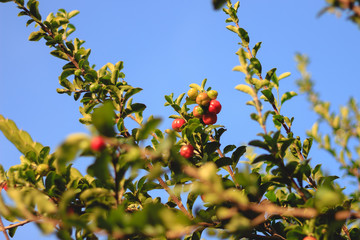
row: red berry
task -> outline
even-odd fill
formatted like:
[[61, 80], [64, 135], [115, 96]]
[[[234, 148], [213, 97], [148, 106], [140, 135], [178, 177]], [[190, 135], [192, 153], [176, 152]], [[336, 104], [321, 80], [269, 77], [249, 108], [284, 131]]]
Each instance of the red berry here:
[[214, 113], [208, 113], [202, 116], [202, 118], [203, 122], [207, 125], [212, 125], [216, 123], [217, 121], [217, 115]]
[[198, 95], [196, 98], [196, 103], [202, 106], [207, 106], [209, 103], [211, 99], [209, 97], [206, 92], [203, 92], [199, 94]]
[[7, 183], [6, 182], [3, 186], [3, 188], [6, 192], [8, 189]]
[[220, 112], [222, 107], [219, 101], [215, 100], [211, 100], [210, 103], [208, 110], [211, 113], [218, 114]]
[[104, 138], [100, 136], [98, 136], [94, 137], [91, 141], [91, 149], [95, 151], [103, 151], [101, 150], [105, 149], [106, 145]]
[[174, 130], [178, 132], [181, 132], [180, 128], [185, 124], [185, 120], [183, 119], [175, 119], [172, 124], [173, 131]]
[[306, 237], [302, 239], [304, 240], [316, 240], [316, 238], [312, 236], [306, 236]]
[[193, 116], [197, 118], [201, 118], [203, 115], [204, 113], [204, 109], [200, 106], [198, 105], [194, 107], [193, 112]]
[[192, 145], [188, 144], [189, 145], [185, 145], [181, 147], [180, 151], [180, 155], [186, 158], [190, 158], [193, 157], [194, 153], [194, 147]]

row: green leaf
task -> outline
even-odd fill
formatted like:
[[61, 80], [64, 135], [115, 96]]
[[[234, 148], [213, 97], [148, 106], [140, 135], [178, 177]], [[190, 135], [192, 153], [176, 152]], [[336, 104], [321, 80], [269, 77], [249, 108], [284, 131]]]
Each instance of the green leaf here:
[[61, 81], [65, 79], [69, 76], [73, 75], [76, 70], [76, 68], [68, 68], [64, 70], [61, 74], [59, 78]]
[[156, 127], [161, 123], [161, 119], [159, 118], [153, 118], [149, 120], [148, 120], [144, 125], [139, 131], [138, 140], [142, 140], [147, 139], [150, 134], [155, 131]]
[[249, 86], [244, 84], [240, 84], [236, 86], [235, 89], [236, 89], [243, 92], [248, 94], [252, 96], [256, 95], [255, 94], [254, 90]]
[[219, 168], [227, 166], [234, 164], [232, 163], [234, 162], [232, 158], [226, 157], [222, 157], [224, 158], [220, 158], [215, 161], [216, 166]]
[[238, 28], [238, 34], [242, 41], [242, 45], [245, 47], [247, 47], [248, 46], [250, 41], [249, 36], [247, 32], [247, 31], [242, 28]]
[[187, 207], [190, 213], [192, 213], [193, 206], [198, 196], [198, 194], [197, 193], [192, 191], [192, 192], [189, 193], [187, 199]]
[[268, 161], [273, 163], [277, 160], [271, 155], [265, 154], [263, 154], [258, 156], [253, 160], [252, 164], [253, 164], [264, 161]]
[[246, 146], [241, 146], [237, 148], [233, 153], [231, 157], [231, 158], [233, 162], [233, 163], [237, 164], [237, 163], [242, 155], [246, 152]]
[[11, 228], [8, 230], [9, 234], [10, 237], [13, 238], [18, 227], [13, 227], [15, 228]]
[[64, 173], [66, 170], [66, 164], [69, 162], [73, 161], [78, 155], [81, 150], [86, 150], [89, 146], [90, 142], [89, 137], [85, 134], [77, 133], [79, 134], [73, 134], [68, 137], [67, 138], [56, 150], [54, 153], [57, 159], [56, 163], [58, 172], [60, 172]]
[[206, 77], [202, 82], [201, 85], [201, 89], [204, 89], [207, 81]]
[[231, 70], [236, 71], [242, 72], [246, 74], [247, 72], [247, 67], [246, 66], [242, 66], [238, 65], [240, 66], [236, 66]]
[[220, 147], [220, 143], [218, 142], [210, 142], [206, 144], [205, 148], [205, 152], [209, 154], [207, 155], [209, 155], [214, 152]]
[[287, 92], [282, 95], [281, 100], [281, 105], [288, 100], [295, 96], [297, 96], [297, 93], [293, 91], [289, 91], [291, 92]]
[[61, 59], [69, 61], [67, 60], [69, 60], [67, 55], [63, 52], [60, 50], [53, 50], [55, 51], [51, 51], [50, 54]]
[[223, 153], [224, 155], [228, 153], [229, 152], [233, 151], [236, 147], [235, 145], [228, 145], [224, 148]]
[[144, 110], [146, 107], [146, 105], [139, 103], [135, 103], [133, 104], [132, 104], [127, 108], [124, 110], [124, 114], [125, 116], [130, 115], [130, 114], [144, 111]]
[[270, 103], [274, 103], [275, 99], [270, 89], [266, 89], [261, 91], [266, 98]]
[[255, 58], [257, 54], [257, 53], [261, 46], [262, 42], [257, 42], [259, 43], [256, 43], [252, 50], [252, 54]]
[[215, 10], [217, 10], [221, 8], [224, 3], [226, 3], [226, 0], [212, 0], [212, 3]]
[[111, 137], [115, 136], [114, 126], [115, 122], [114, 119], [115, 115], [113, 106], [111, 102], [108, 102], [98, 108], [94, 109], [94, 111], [92, 115], [92, 121], [94, 125], [101, 135], [108, 136], [106, 137]]
[[31, 41], [39, 41], [44, 35], [42, 32], [38, 31], [36, 32], [32, 32], [29, 37], [28, 40]]
[[72, 18], [80, 13], [78, 10], [74, 10], [69, 13], [68, 14], [68, 19]]
[[284, 72], [286, 73], [282, 73], [279, 77], [278, 75], [278, 80], [284, 79], [285, 78], [291, 75], [291, 73], [289, 72]]
[[41, 16], [38, 9], [39, 2], [35, 0], [29, 0], [27, 4], [28, 9], [29, 7], [30, 12], [36, 19], [41, 20]]
[[276, 71], [278, 69], [275, 68], [273, 68], [267, 72], [265, 79], [269, 81], [273, 78], [272, 77]]
[[259, 75], [260, 75], [262, 71], [262, 67], [260, 62], [256, 57], [255, 59], [254, 57], [250, 59], [251, 64], [250, 67], [254, 69], [256, 74]]
[[254, 141], [250, 141], [249, 144], [251, 146], [253, 146], [261, 148], [265, 150], [270, 151], [270, 149], [268, 145], [266, 143], [259, 140], [252, 140]]
[[34, 142], [31, 137], [28, 133], [22, 130], [19, 130], [16, 125], [12, 120], [6, 119], [1, 115], [0, 116], [0, 131], [2, 131], [4, 135], [9, 141], [13, 143], [16, 148], [22, 153], [25, 155], [27, 152], [31, 151], [36, 152], [37, 156], [43, 147], [40, 143]]
[[307, 159], [309, 153], [312, 146], [313, 139], [312, 138], [308, 138], [304, 140], [303, 144], [303, 148], [302, 152], [306, 160], [306, 157]]

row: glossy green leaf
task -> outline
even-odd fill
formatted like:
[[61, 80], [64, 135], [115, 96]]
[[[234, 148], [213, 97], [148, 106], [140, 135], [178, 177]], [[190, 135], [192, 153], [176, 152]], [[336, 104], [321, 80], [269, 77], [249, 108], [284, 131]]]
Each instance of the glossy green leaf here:
[[287, 92], [282, 95], [281, 100], [281, 105], [288, 100], [295, 96], [297, 96], [297, 93], [293, 91], [289, 91], [291, 92]]
[[105, 103], [105, 104], [98, 108], [94, 109], [94, 113], [92, 115], [92, 121], [94, 125], [101, 135], [103, 135], [109, 137], [115, 136], [114, 126], [115, 122], [115, 115], [113, 105], [109, 102]]
[[51, 51], [50, 54], [61, 59], [66, 60], [68, 61], [69, 59], [67, 55], [63, 52], [60, 50], [53, 50], [55, 51]]
[[219, 168], [232, 165], [234, 161], [231, 158], [227, 157], [222, 157], [224, 158], [220, 158], [215, 161], [216, 166]]
[[13, 143], [16, 148], [22, 153], [25, 155], [27, 152], [32, 151], [36, 153], [36, 154], [40, 154], [39, 153], [43, 147], [41, 144], [36, 142], [32, 140], [31, 136], [26, 132], [22, 130], [19, 130], [16, 125], [12, 120], [6, 119], [1, 115], [0, 116], [0, 129], [8, 140]]
[[250, 39], [248, 34], [246, 30], [242, 28], [238, 28], [238, 34], [240, 37], [242, 41], [242, 45], [245, 47], [247, 47], [249, 45]]
[[155, 131], [156, 127], [161, 123], [161, 119], [159, 118], [151, 118], [153, 119], [149, 119], [140, 130], [139, 133], [138, 140], [142, 140], [147, 139], [150, 134]]
[[248, 94], [252, 96], [256, 95], [255, 94], [254, 90], [249, 86], [244, 84], [240, 84], [236, 86], [235, 89], [236, 89], [243, 92]]
[[40, 31], [36, 31], [38, 32], [32, 32], [29, 37], [28, 40], [31, 41], [38, 41], [45, 35]]
[[260, 62], [257, 58], [254, 57], [250, 59], [251, 64], [250, 67], [254, 69], [256, 74], [261, 75], [262, 70], [262, 66]]
[[270, 103], [274, 103], [275, 99], [270, 89], [266, 89], [261, 91], [266, 98]]
[[259, 43], [256, 43], [252, 50], [252, 53], [253, 57], [256, 57], [257, 53], [261, 46], [262, 42], [257, 42]]
[[41, 20], [41, 16], [38, 9], [39, 2], [35, 0], [29, 0], [27, 4], [28, 9], [29, 7], [30, 12], [36, 19]]

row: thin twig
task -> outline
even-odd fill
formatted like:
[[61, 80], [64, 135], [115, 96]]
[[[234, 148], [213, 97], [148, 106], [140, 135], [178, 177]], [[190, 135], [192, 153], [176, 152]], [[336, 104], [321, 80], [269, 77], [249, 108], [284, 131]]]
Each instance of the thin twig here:
[[0, 231], [2, 231], [4, 235], [6, 240], [10, 240], [10, 239], [6, 230], [6, 227], [5, 229], [1, 216], [0, 219]]

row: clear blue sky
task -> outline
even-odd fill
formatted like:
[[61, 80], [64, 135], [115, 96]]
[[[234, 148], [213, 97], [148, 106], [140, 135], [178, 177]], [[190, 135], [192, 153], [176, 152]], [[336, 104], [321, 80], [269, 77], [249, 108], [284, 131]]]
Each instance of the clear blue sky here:
[[[50, 1], [40, 0], [40, 11], [44, 18], [51, 12], [56, 12], [60, 7], [70, 11], [76, 9], [81, 13], [72, 20], [78, 30], [72, 35], [86, 41], [85, 47], [93, 50], [89, 61], [99, 67], [109, 62], [115, 63], [121, 60], [125, 62], [126, 79], [129, 84], [145, 89], [135, 99], [148, 105], [145, 116], [153, 115], [163, 117], [162, 129], [170, 128], [171, 121], [166, 117], [173, 113], [170, 108], [164, 108], [164, 95], [173, 92], [177, 95], [187, 91], [190, 83], [200, 83], [204, 78], [208, 78], [208, 85], [217, 90], [223, 107], [218, 122], [226, 126], [228, 130], [223, 138], [223, 146], [230, 143], [238, 145], [246, 143], [255, 138], [260, 129], [258, 125], [248, 118], [252, 109], [244, 104], [250, 97], [233, 89], [238, 84], [243, 83], [243, 74], [230, 70], [239, 63], [235, 53], [238, 48], [236, 35], [225, 29], [225, 14], [221, 11], [213, 11], [209, 0], [197, 1], [185, 0], [179, 1], [149, 0], [127, 1], [94, 1], [76, 0]], [[293, 59], [296, 52], [307, 53], [311, 59], [310, 71], [323, 100], [331, 100], [334, 111], [352, 95], [359, 101], [360, 78], [359, 74], [360, 50], [359, 44], [360, 34], [358, 27], [343, 17], [339, 19], [329, 13], [317, 19], [316, 14], [325, 6], [325, 1], [304, 0], [300, 1], [276, 0], [242, 0], [239, 12], [240, 25], [248, 31], [252, 45], [259, 41], [263, 42], [258, 57], [262, 63], [264, 72], [276, 66], [278, 73], [289, 72], [293, 74], [281, 83], [282, 92], [293, 90], [297, 91], [295, 81], [299, 76]], [[68, 134], [76, 132], [88, 132], [87, 128], [79, 123], [78, 102], [74, 102], [72, 97], [57, 94], [58, 78], [65, 61], [52, 57], [42, 39], [39, 43], [26, 40], [35, 27], [25, 27], [26, 17], [17, 17], [18, 10], [13, 3], [0, 4], [0, 114], [15, 121], [19, 127], [29, 132], [35, 140], [54, 149]], [[304, 131], [311, 127], [316, 118], [304, 96], [298, 96], [284, 105], [283, 112], [295, 117], [293, 131], [303, 139], [306, 135]], [[0, 133], [0, 163], [6, 169], [19, 162], [20, 153]], [[322, 163], [329, 174], [341, 174], [328, 154], [320, 151], [314, 146], [311, 156], [313, 166], [318, 163]], [[15, 239], [45, 239], [33, 224], [18, 229]], [[75, 165], [83, 168], [91, 162], [79, 162]]]

